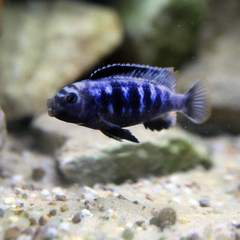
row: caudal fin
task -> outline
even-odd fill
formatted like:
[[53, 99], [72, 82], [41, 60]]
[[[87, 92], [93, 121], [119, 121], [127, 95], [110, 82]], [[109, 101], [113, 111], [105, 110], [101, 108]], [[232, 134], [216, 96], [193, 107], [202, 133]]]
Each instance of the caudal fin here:
[[183, 111], [184, 115], [186, 115], [188, 119], [195, 123], [200, 124], [206, 121], [209, 117], [211, 113], [211, 89], [209, 84], [207, 80], [203, 78], [200, 78], [200, 79], [196, 81], [194, 85], [185, 93], [186, 99], [186, 106], [184, 110]]

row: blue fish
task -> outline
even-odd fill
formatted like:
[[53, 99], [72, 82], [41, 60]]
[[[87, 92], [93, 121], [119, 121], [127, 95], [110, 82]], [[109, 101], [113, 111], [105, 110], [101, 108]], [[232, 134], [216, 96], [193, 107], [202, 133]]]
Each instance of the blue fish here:
[[143, 65], [129, 64], [112, 64], [97, 70], [87, 79], [69, 85], [60, 90], [53, 98], [47, 100], [47, 103], [49, 116], [68, 122], [77, 124], [86, 127], [99, 130], [107, 136], [116, 140], [121, 141], [124, 139], [134, 142], [139, 142], [137, 138], [127, 129], [122, 128], [139, 124], [143, 124], [146, 129], [155, 130], [159, 131], [163, 129], [168, 129], [174, 126], [176, 122], [176, 112], [181, 112], [194, 123], [200, 124], [206, 121], [210, 115], [211, 111], [211, 92], [209, 84], [204, 78], [200, 78], [185, 94], [181, 94], [175, 93], [176, 77], [176, 73], [173, 68], [161, 68]]

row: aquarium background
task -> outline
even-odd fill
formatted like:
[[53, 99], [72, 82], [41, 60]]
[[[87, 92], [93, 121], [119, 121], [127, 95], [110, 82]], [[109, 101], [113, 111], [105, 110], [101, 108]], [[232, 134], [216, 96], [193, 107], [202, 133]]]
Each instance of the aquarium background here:
[[[103, 1], [57, 0], [0, 0], [0, 202], [0, 239], [7, 239], [173, 239], [240, 239], [239, 219], [240, 140], [240, 93], [240, 2], [236, 0], [142, 0]], [[212, 88], [212, 115], [203, 125], [195, 125], [179, 113], [176, 126], [166, 131], [152, 132], [139, 125], [131, 127], [131, 131], [139, 137], [140, 143], [118, 142], [105, 136], [100, 132], [60, 121], [48, 116], [46, 100], [54, 96], [60, 89], [69, 84], [87, 78], [97, 69], [112, 63], [132, 63], [163, 67], [173, 67], [178, 71], [177, 92], [183, 93], [189, 89], [196, 80], [202, 77], [206, 78]], [[175, 212], [164, 210], [164, 214], [157, 214], [165, 207], [173, 208]]]

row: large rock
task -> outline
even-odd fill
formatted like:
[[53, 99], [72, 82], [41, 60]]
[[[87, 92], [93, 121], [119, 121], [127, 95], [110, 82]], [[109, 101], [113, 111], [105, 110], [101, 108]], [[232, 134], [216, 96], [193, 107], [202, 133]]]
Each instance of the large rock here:
[[[125, 49], [119, 55], [123, 57], [124, 61], [134, 62], [152, 65], [165, 66], [179, 66], [188, 56], [194, 52], [197, 46], [200, 26], [204, 23], [206, 14], [207, 6], [206, 1], [202, 0], [147, 0], [134, 0], [130, 1], [126, 0], [124, 1], [118, 2], [120, 13], [126, 28], [127, 35], [127, 39], [125, 43]], [[114, 2], [111, 4], [118, 4]]]
[[19, 4], [10, 3], [6, 9], [4, 31], [0, 39], [0, 96], [1, 94], [0, 102], [5, 112], [8, 119], [15, 119], [40, 113], [46, 110], [46, 99], [53, 96], [61, 88], [77, 79], [77, 78], [96, 64], [104, 57], [111, 53], [121, 43], [122, 37], [122, 29], [117, 15], [113, 10], [95, 5], [70, 1], [57, 0], [59, 1], [30, 1], [26, 4], [17, 3]]
[[92, 185], [96, 183], [104, 183], [111, 182], [120, 183], [128, 179], [134, 180], [151, 175], [161, 175], [188, 169], [200, 164], [207, 168], [211, 167], [211, 157], [209, 151], [203, 143], [185, 132], [177, 128], [166, 131], [158, 132], [153, 132], [145, 130], [143, 126], [136, 126], [131, 128], [132, 133], [142, 142], [138, 144], [127, 142], [119, 142], [108, 138], [99, 131], [93, 130], [62, 122], [55, 119], [49, 118], [45, 115], [36, 120], [32, 126], [46, 136], [39, 138], [44, 140], [43, 146], [49, 146], [49, 142], [54, 147], [54, 140], [58, 142], [62, 138], [62, 146], [56, 155], [59, 167], [64, 176], [71, 181], [76, 182], [82, 185]]

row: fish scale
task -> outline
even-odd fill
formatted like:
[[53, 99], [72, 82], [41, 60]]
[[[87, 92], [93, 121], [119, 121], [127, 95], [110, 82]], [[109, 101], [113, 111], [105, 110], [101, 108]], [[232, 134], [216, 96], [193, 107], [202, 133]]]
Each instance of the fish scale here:
[[176, 115], [172, 112], [181, 112], [194, 123], [200, 124], [207, 120], [211, 112], [211, 91], [208, 82], [203, 78], [199, 79], [185, 94], [181, 94], [175, 93], [176, 74], [172, 68], [161, 68], [142, 65], [130, 64], [112, 64], [97, 70], [87, 79], [71, 84], [65, 87], [57, 93], [55, 97], [47, 100], [48, 110], [49, 115], [70, 123], [77, 123], [78, 125], [98, 130], [107, 136], [119, 141], [123, 139], [138, 143], [137, 139], [129, 130], [122, 128], [142, 123], [146, 129], [155, 130], [159, 131], [173, 127], [176, 122]]

